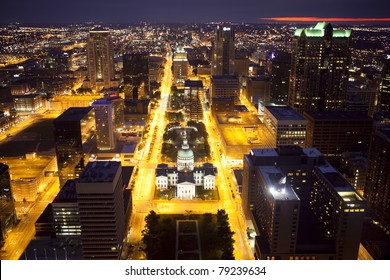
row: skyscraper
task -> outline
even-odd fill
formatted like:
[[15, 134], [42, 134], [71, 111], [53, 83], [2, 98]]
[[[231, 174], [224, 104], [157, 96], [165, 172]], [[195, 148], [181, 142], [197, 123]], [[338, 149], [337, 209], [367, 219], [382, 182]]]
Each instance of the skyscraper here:
[[123, 186], [122, 168], [120, 162], [109, 161], [89, 162], [81, 176], [76, 182], [76, 188], [80, 222], [83, 254], [84, 259], [119, 259], [121, 253], [125, 231], [125, 217], [123, 197]]
[[95, 117], [93, 107], [71, 107], [53, 121], [54, 127], [54, 135], [58, 168], [60, 182], [60, 186], [63, 186], [67, 180], [73, 179], [78, 177], [79, 170], [84, 169], [84, 155], [88, 153], [89, 145], [85, 145], [92, 136], [95, 129]]
[[204, 90], [203, 84], [202, 81], [197, 81], [187, 80], [185, 81], [184, 96], [184, 109], [188, 120], [199, 121], [203, 120], [203, 110], [201, 102], [201, 98], [203, 98]]
[[187, 53], [184, 49], [183, 47], [178, 47], [174, 54], [173, 63], [173, 72], [174, 84], [183, 86], [185, 81], [188, 77], [188, 69], [189, 65], [187, 57]]
[[390, 166], [390, 125], [384, 125], [386, 126], [378, 127], [372, 138], [369, 155], [369, 159], [366, 185], [364, 193], [368, 202], [368, 206], [374, 211], [374, 220], [378, 222], [380, 226], [389, 237], [390, 235], [390, 172], [389, 174]]
[[313, 148], [303, 149], [297, 146], [286, 146], [275, 149], [252, 149], [251, 153], [244, 156], [243, 185], [242, 199], [243, 207], [247, 217], [251, 217], [256, 230], [255, 249], [256, 257], [260, 259], [357, 259], [365, 209], [365, 201], [343, 177], [339, 172], [328, 163], [317, 149]]
[[118, 96], [113, 94], [97, 100], [91, 105], [95, 109], [96, 128], [97, 148], [101, 150], [110, 150], [115, 148], [116, 144], [114, 134], [115, 130], [123, 126], [124, 124], [124, 101]]
[[216, 31], [214, 43], [213, 47], [212, 62], [212, 75], [233, 75], [234, 73], [235, 50], [234, 41], [234, 32], [232, 26], [224, 26], [218, 25]]
[[349, 48], [351, 40], [351, 30], [334, 29], [330, 23], [320, 22], [316, 26], [304, 29], [296, 29], [294, 36], [292, 49], [291, 70], [289, 84], [288, 104], [296, 109], [300, 112], [307, 111], [338, 110], [343, 109], [346, 97], [350, 52]]
[[87, 41], [88, 69], [88, 76], [87, 85], [92, 88], [99, 87], [111, 88], [114, 84], [111, 82], [115, 79], [114, 56], [113, 48], [112, 39], [108, 30], [98, 29], [92, 29], [90, 33], [89, 37]]
[[271, 59], [272, 63], [271, 78], [270, 88], [271, 94], [271, 102], [280, 102], [284, 104], [287, 104], [289, 84], [289, 79], [291, 67], [291, 53], [280, 51], [272, 53]]
[[380, 96], [380, 100], [379, 107], [380, 111], [390, 111], [390, 55], [387, 55], [385, 62], [385, 63], [382, 74], [382, 80], [379, 89]]
[[123, 55], [123, 79], [124, 83], [125, 99], [138, 99], [141, 95], [145, 94], [149, 94], [149, 87], [150, 89], [149, 80], [149, 55], [146, 53], [134, 53], [130, 54]]

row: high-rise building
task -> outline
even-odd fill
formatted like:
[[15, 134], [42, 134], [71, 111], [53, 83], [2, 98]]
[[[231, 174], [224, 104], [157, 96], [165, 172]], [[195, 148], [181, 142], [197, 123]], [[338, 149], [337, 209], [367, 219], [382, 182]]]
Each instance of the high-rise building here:
[[385, 126], [378, 127], [372, 138], [370, 147], [368, 168], [366, 185], [364, 193], [368, 203], [368, 207], [374, 211], [373, 219], [378, 222], [380, 226], [389, 237], [390, 235], [390, 157], [390, 125], [383, 125]]
[[133, 54], [129, 54], [123, 55], [123, 79], [124, 83], [125, 99], [137, 99], [141, 96], [145, 94], [149, 94], [149, 90], [150, 86], [149, 81], [149, 55], [146, 53], [135, 53]]
[[213, 47], [212, 62], [212, 75], [233, 75], [235, 72], [234, 66], [235, 60], [234, 34], [232, 26], [224, 26], [218, 25], [216, 31], [214, 43]]
[[380, 100], [379, 107], [380, 111], [390, 111], [390, 55], [387, 55], [385, 62], [385, 64], [383, 69], [382, 80], [379, 88], [380, 94]]
[[73, 179], [77, 178], [80, 172], [84, 167], [84, 157], [89, 151], [90, 145], [86, 145], [86, 144], [93, 134], [95, 129], [95, 117], [93, 107], [71, 107], [53, 121], [54, 129], [54, 135], [56, 151], [58, 170], [60, 182], [60, 186], [63, 186], [67, 180]]
[[344, 152], [342, 154], [340, 171], [342, 172], [344, 176], [347, 180], [355, 189], [360, 195], [364, 195], [364, 190], [367, 178], [368, 158], [364, 156], [361, 152]]
[[297, 146], [286, 146], [273, 149], [252, 149], [251, 153], [244, 156], [244, 161], [242, 195], [243, 208], [247, 217], [252, 219], [257, 235], [255, 241], [255, 249], [256, 259], [357, 259], [365, 208], [365, 201], [343, 177], [340, 173], [328, 163], [316, 148], [307, 148], [303, 149]]
[[307, 120], [306, 142], [305, 147], [314, 147], [318, 149], [332, 165], [339, 167], [342, 153], [345, 152], [362, 152], [365, 156], [368, 151], [371, 137], [373, 120], [366, 114], [361, 112], [335, 111], [322, 112], [305, 112], [304, 116]]
[[239, 97], [240, 93], [240, 85], [238, 77], [233, 75], [224, 75], [222, 76], [212, 76], [211, 81], [211, 99], [230, 98], [233, 100], [236, 105], [240, 103]]
[[293, 40], [291, 64], [291, 70], [289, 84], [288, 104], [300, 112], [307, 111], [338, 110], [344, 109], [345, 103], [348, 79], [348, 72], [350, 57], [351, 30], [334, 29], [330, 23], [320, 22], [316, 26], [304, 29], [296, 29]]
[[75, 180], [68, 180], [57, 195], [52, 204], [54, 224], [54, 228], [55, 234], [57, 238], [81, 238], [81, 228], [80, 223], [76, 189]]
[[80, 177], [76, 182], [76, 188], [81, 230], [81, 234], [83, 254], [84, 259], [119, 259], [121, 253], [125, 231], [125, 218], [123, 196], [123, 185], [122, 168], [120, 162], [108, 161], [98, 161], [88, 163]]
[[291, 66], [291, 53], [281, 51], [277, 51], [271, 54], [271, 60], [272, 64], [271, 73], [271, 80], [270, 84], [271, 100], [273, 102], [279, 102], [287, 104], [288, 97], [289, 81]]
[[113, 81], [115, 80], [114, 53], [112, 39], [109, 31], [101, 29], [94, 29], [90, 31], [88, 40], [87, 41], [87, 55], [88, 75], [87, 86], [93, 88], [98, 87], [102, 87], [109, 88], [113, 86]]
[[95, 109], [96, 130], [96, 134], [97, 148], [100, 150], [111, 150], [115, 148], [116, 144], [114, 132], [117, 129], [124, 126], [124, 101], [118, 95], [113, 94], [97, 100], [91, 105]]
[[201, 100], [204, 100], [204, 89], [202, 81], [186, 80], [184, 90], [184, 109], [188, 120], [199, 121], [203, 120], [203, 109], [202, 105]]
[[307, 120], [299, 113], [297, 112], [289, 106], [265, 106], [264, 115], [264, 122], [272, 137], [273, 142], [275, 147], [285, 145], [298, 145], [303, 148], [305, 144]]
[[15, 224], [17, 220], [14, 199], [12, 194], [10, 174], [8, 165], [0, 163], [0, 216], [1, 229], [0, 244], [2, 246], [5, 239], [7, 235], [7, 230], [11, 228]]
[[183, 86], [186, 79], [187, 81], [188, 75], [188, 71], [189, 65], [187, 56], [187, 52], [185, 51], [183, 47], [178, 47], [174, 53], [173, 64], [173, 72], [174, 84]]

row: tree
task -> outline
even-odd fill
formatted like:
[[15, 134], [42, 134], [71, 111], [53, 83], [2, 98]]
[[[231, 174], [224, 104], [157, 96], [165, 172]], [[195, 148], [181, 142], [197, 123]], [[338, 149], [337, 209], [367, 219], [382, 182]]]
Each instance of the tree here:
[[230, 228], [228, 215], [226, 214], [225, 210], [221, 209], [220, 208], [217, 212], [217, 230], [219, 238], [219, 243], [222, 250], [222, 254], [221, 259], [225, 259], [230, 260], [234, 259], [234, 249], [233, 245], [235, 241], [234, 241], [233, 237], [234, 233]]
[[142, 231], [142, 240], [145, 246], [144, 250], [146, 254], [148, 259], [156, 259], [158, 255], [160, 244], [160, 239], [158, 227], [160, 217], [156, 213], [156, 212], [152, 210], [145, 218], [146, 223], [145, 227]]

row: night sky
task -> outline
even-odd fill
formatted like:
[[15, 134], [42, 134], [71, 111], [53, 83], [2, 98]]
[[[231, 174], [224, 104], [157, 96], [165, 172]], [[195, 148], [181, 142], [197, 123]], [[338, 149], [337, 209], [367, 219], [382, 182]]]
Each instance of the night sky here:
[[243, 22], [260, 22], [258, 18], [273, 17], [309, 16], [322, 17], [390, 17], [389, 0], [270, 0], [266, 1], [262, 0], [160, 0], [69, 0], [62, 1], [55, 0], [2, 0], [0, 6], [0, 22], [5, 23], [11, 22], [32, 23], [73, 23], [91, 21], [107, 23], [128, 23], [144, 21], [151, 22], [201, 22], [220, 21]]

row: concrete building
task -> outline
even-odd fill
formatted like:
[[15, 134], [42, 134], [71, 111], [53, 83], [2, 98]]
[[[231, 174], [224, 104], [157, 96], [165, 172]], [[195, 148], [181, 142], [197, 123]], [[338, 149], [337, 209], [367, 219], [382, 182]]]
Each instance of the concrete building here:
[[202, 99], [204, 102], [204, 89], [202, 81], [186, 80], [184, 86], [184, 110], [186, 114], [187, 120], [199, 121], [203, 120], [203, 105], [201, 101]]
[[366, 114], [361, 112], [331, 111], [326, 112], [305, 112], [304, 116], [307, 120], [306, 147], [315, 147], [321, 152], [332, 165], [339, 167], [341, 156], [343, 152], [363, 152], [364, 155], [367, 154], [371, 137], [373, 120]]
[[125, 99], [137, 99], [149, 94], [150, 85], [149, 80], [149, 55], [146, 53], [134, 53], [123, 55], [123, 70], [122, 68], [123, 75], [124, 89], [125, 95]]
[[68, 109], [53, 121], [54, 129], [54, 135], [57, 159], [58, 171], [60, 182], [60, 186], [63, 186], [67, 180], [73, 179], [77, 178], [84, 167], [85, 160], [84, 157], [90, 152], [91, 146], [86, 144], [91, 138], [95, 129], [95, 115], [92, 107], [72, 107]]
[[122, 175], [122, 168], [120, 162], [106, 161], [88, 163], [79, 179], [76, 182], [76, 188], [81, 230], [81, 234], [83, 254], [83, 259], [119, 259], [122, 250], [123, 240], [125, 236], [125, 213], [123, 199], [123, 191], [124, 185]]
[[272, 65], [271, 72], [270, 86], [271, 102], [280, 102], [286, 104], [288, 99], [289, 79], [291, 67], [291, 53], [280, 51], [272, 53], [271, 58]]
[[360, 195], [364, 196], [364, 189], [366, 184], [368, 164], [368, 158], [364, 156], [361, 152], [345, 152], [342, 153], [340, 169], [344, 176], [347, 180], [355, 189]]
[[124, 101], [117, 95], [113, 94], [104, 98], [99, 99], [95, 101], [92, 105], [94, 109], [95, 113], [96, 129], [96, 136], [97, 148], [101, 150], [110, 150], [114, 149], [116, 145], [116, 141], [114, 133], [119, 128], [123, 127], [124, 123]]
[[285, 145], [298, 145], [303, 148], [305, 144], [306, 134], [306, 130], [307, 120], [300, 114], [289, 106], [266, 106], [265, 109], [264, 118], [263, 122], [273, 137], [274, 145], [275, 147]]
[[88, 40], [87, 41], [87, 52], [88, 58], [87, 62], [88, 68], [88, 78], [85, 82], [85, 86], [91, 88], [102, 87], [109, 88], [114, 86], [118, 86], [118, 81], [115, 81], [114, 54], [112, 39], [109, 30], [98, 29], [94, 29], [90, 31]]
[[212, 61], [211, 66], [212, 64], [212, 75], [233, 75], [235, 72], [234, 66], [235, 58], [234, 35], [233, 27], [229, 26], [224, 26], [218, 25], [215, 34], [215, 38], [213, 48]]
[[255, 104], [256, 104], [261, 101], [265, 102], [269, 102], [270, 100], [270, 80], [268, 76], [257, 76], [253, 77], [247, 77], [246, 80], [246, 87], [244, 88], [244, 92], [247, 99], [249, 101]]
[[173, 74], [174, 84], [181, 86], [183, 86], [185, 81], [188, 77], [188, 71], [189, 65], [187, 57], [187, 52], [181, 47], [180, 47], [175, 51], [173, 61]]
[[333, 28], [330, 23], [321, 22], [312, 27], [304, 29], [300, 28], [296, 29], [293, 40], [290, 79], [289, 85], [288, 104], [300, 112], [309, 111], [336, 110], [344, 110], [348, 80], [348, 74], [350, 55], [351, 30], [344, 30]]
[[42, 98], [43, 97], [39, 94], [30, 94], [26, 95], [13, 96], [14, 101], [14, 105], [17, 112], [22, 113], [34, 113], [41, 109], [45, 107]]
[[224, 76], [212, 76], [211, 81], [211, 101], [215, 98], [231, 98], [235, 101], [234, 102], [235, 105], [240, 104], [239, 95], [240, 97], [240, 85], [239, 80], [237, 76], [230, 75], [226, 75]]
[[318, 150], [311, 148], [303, 149], [297, 146], [287, 146], [274, 149], [254, 149], [244, 157], [243, 182], [242, 200], [245, 213], [247, 218], [252, 219], [257, 235], [255, 239], [255, 250], [256, 258], [263, 259], [357, 259], [365, 209], [365, 201], [343, 177], [340, 173], [327, 162]]

